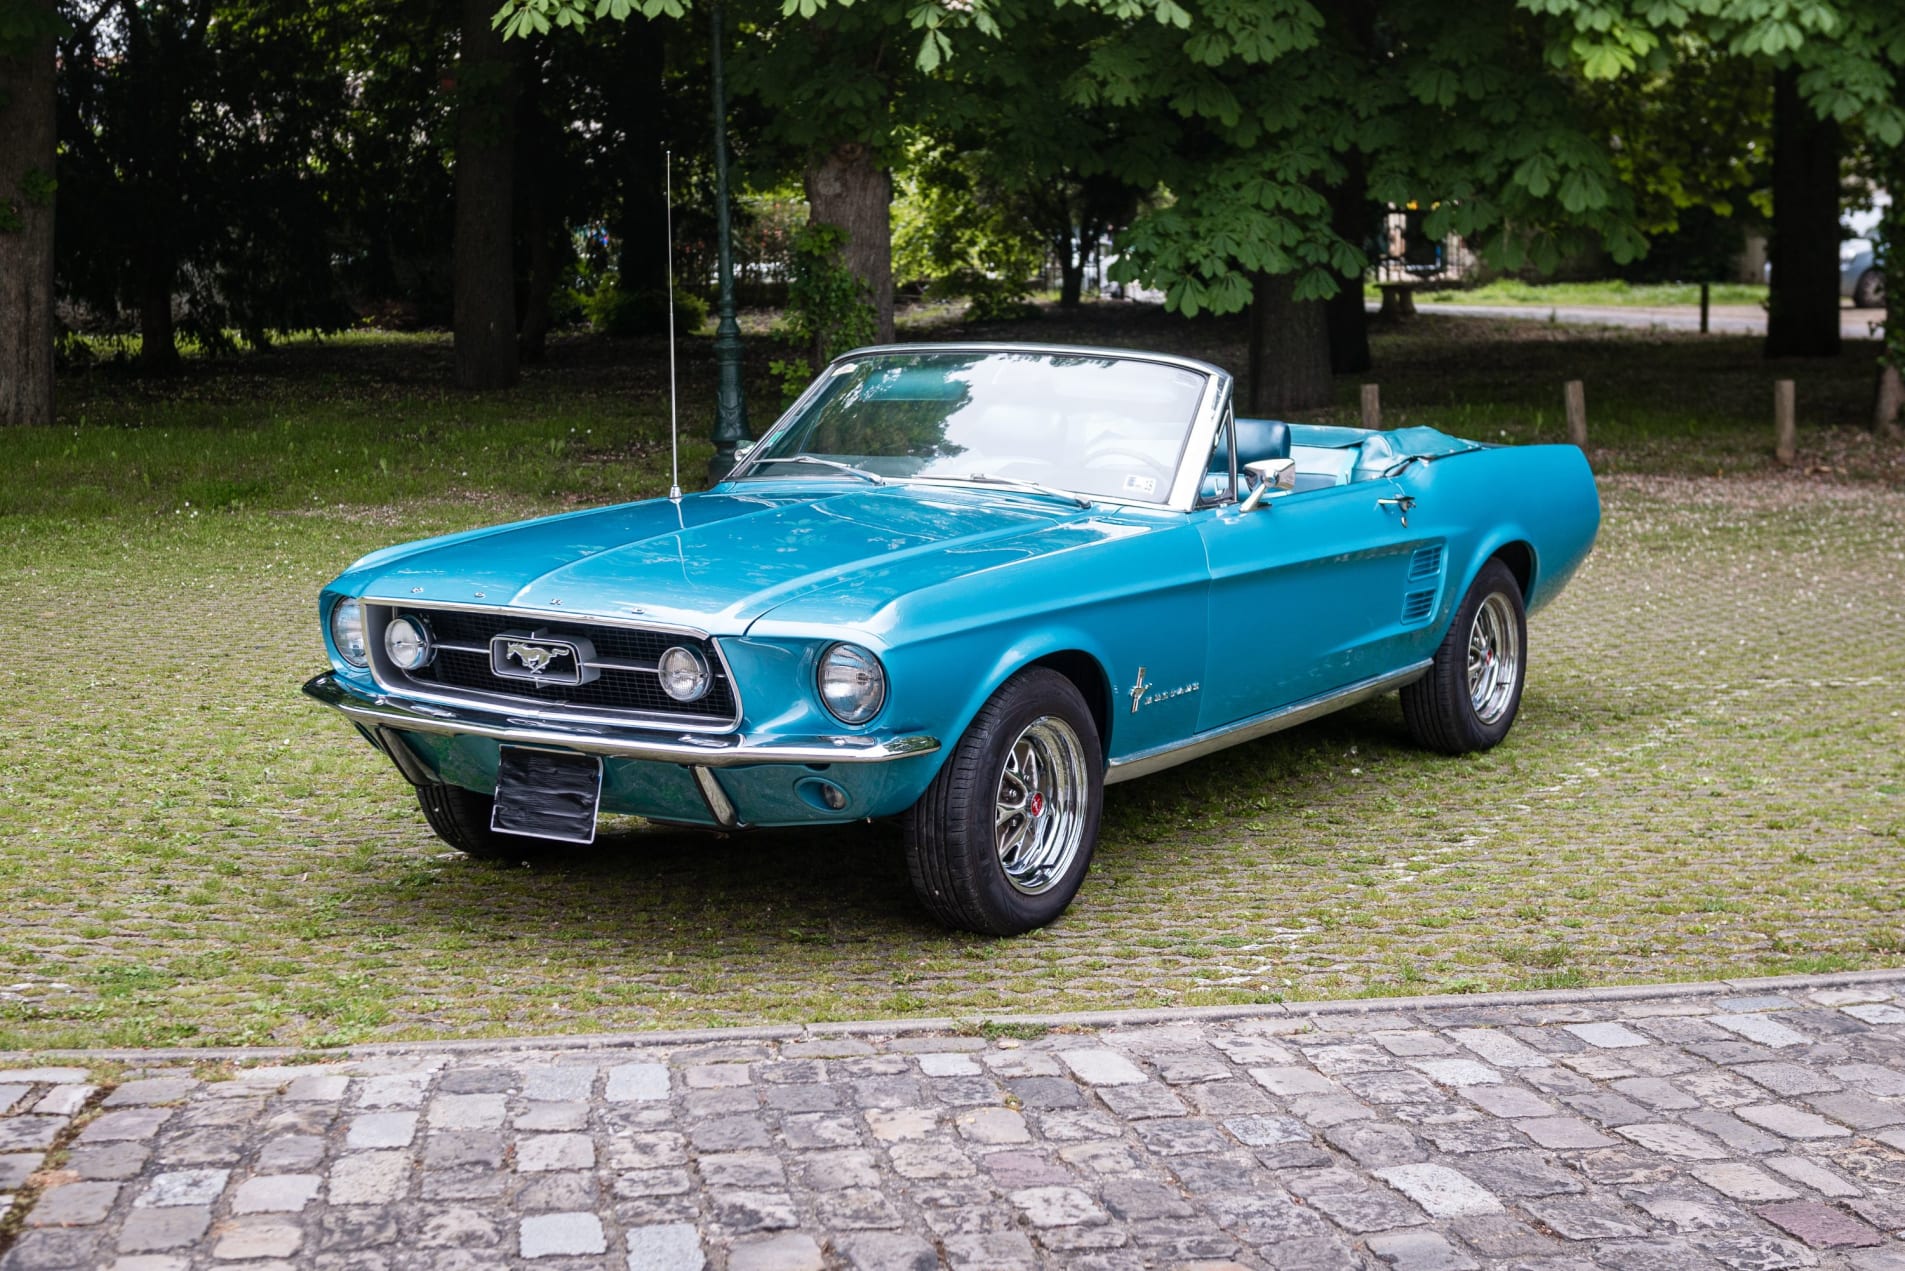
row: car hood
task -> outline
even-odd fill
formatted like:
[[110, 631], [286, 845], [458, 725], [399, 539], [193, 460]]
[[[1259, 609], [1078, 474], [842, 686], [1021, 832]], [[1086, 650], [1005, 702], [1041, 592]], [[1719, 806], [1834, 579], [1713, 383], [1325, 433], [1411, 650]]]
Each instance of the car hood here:
[[541, 519], [375, 554], [348, 573], [338, 584], [361, 595], [409, 603], [489, 604], [602, 616], [639, 617], [729, 633], [804, 594], [838, 590], [850, 581], [857, 613], [866, 614], [907, 590], [985, 566], [989, 558], [1019, 560], [1076, 545], [1076, 535], [1045, 533], [1092, 514], [1043, 496], [916, 486], [893, 486], [837, 492], [709, 492]]

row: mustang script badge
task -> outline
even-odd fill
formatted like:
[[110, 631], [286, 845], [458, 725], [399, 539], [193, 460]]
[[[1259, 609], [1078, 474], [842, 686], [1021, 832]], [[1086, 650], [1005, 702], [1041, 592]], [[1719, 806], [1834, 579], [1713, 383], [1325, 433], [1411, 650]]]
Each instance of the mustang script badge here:
[[579, 685], [594, 680], [600, 673], [591, 663], [595, 660], [594, 648], [582, 637], [547, 637], [534, 632], [513, 631], [496, 635], [490, 642], [490, 670], [497, 677], [526, 680], [541, 684]]
[[1131, 703], [1131, 713], [1136, 714], [1140, 708], [1198, 692], [1202, 683], [1193, 683], [1165, 691], [1157, 691], [1155, 685], [1146, 681], [1146, 667], [1139, 667], [1137, 681], [1129, 691], [1128, 695]]

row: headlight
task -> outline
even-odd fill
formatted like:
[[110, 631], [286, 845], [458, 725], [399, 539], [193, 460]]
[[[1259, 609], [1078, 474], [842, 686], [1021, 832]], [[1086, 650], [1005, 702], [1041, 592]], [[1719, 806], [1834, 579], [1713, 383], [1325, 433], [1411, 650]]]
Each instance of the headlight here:
[[860, 724], [872, 719], [882, 707], [886, 688], [884, 672], [879, 660], [868, 650], [851, 644], [837, 643], [829, 647], [821, 657], [817, 677], [819, 696], [829, 711], [845, 723]]
[[333, 644], [346, 662], [360, 668], [368, 666], [368, 655], [361, 604], [354, 598], [343, 598], [332, 607], [330, 618], [330, 630]]
[[707, 661], [701, 654], [686, 646], [672, 646], [664, 651], [658, 660], [658, 671], [661, 688], [671, 698], [684, 703], [696, 701], [706, 695], [711, 685], [711, 675]]
[[406, 616], [393, 618], [385, 628], [384, 641], [387, 653], [392, 663], [401, 670], [408, 672], [422, 668], [433, 660], [435, 649], [428, 629], [422, 620]]

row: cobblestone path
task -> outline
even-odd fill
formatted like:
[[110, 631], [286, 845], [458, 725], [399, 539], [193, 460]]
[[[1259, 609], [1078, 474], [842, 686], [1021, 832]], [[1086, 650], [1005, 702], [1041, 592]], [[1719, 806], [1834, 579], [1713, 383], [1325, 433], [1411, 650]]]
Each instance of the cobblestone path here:
[[1010, 1037], [869, 1028], [783, 1029], [687, 1038], [368, 1050], [336, 1063], [178, 1066], [147, 1055], [118, 1067], [0, 1067], [0, 1271], [109, 1267], [138, 1271], [208, 1268], [766, 1268], [1277, 1267], [1635, 1269], [1905, 1268], [1905, 972], [1648, 990], [1260, 1009], [1248, 1016], [1178, 1014]]

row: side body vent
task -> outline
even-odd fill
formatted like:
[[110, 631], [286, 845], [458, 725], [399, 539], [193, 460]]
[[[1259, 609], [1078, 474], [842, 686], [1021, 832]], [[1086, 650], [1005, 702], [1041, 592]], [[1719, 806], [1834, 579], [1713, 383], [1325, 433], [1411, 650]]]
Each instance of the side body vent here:
[[1441, 572], [1443, 549], [1440, 543], [1419, 548], [1413, 554], [1407, 578], [1412, 582], [1435, 578]]
[[1427, 619], [1433, 611], [1436, 593], [1433, 588], [1405, 593], [1401, 619], [1404, 624], [1418, 623]]

